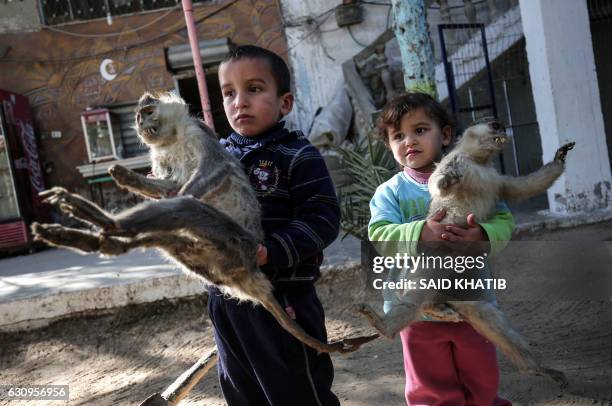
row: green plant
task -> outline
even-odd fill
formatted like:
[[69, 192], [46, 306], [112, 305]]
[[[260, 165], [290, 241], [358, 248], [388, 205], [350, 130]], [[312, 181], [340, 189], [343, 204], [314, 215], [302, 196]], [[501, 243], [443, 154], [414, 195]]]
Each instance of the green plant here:
[[368, 240], [367, 227], [370, 217], [369, 203], [377, 187], [393, 176], [397, 171], [397, 165], [392, 155], [381, 141], [373, 139], [374, 135], [370, 134], [357, 142], [352, 148], [341, 146], [334, 148], [340, 155], [341, 163], [346, 175], [347, 181], [338, 186], [341, 210], [341, 226], [345, 233], [366, 241]]

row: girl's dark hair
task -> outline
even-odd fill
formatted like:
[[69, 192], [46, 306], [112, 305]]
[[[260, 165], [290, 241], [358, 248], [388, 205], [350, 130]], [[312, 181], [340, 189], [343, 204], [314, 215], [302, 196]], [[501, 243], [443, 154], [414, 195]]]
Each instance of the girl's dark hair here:
[[253, 45], [243, 45], [239, 46], [233, 47], [223, 60], [221, 64], [244, 59], [257, 59], [265, 61], [268, 64], [273, 77], [276, 82], [278, 95], [281, 96], [290, 91], [290, 72], [288, 67], [284, 60], [280, 56], [269, 50]]
[[389, 145], [388, 132], [389, 128], [399, 129], [402, 117], [407, 113], [410, 113], [418, 109], [422, 109], [429, 118], [433, 120], [442, 128], [449, 125], [454, 131], [455, 127], [455, 123], [453, 118], [440, 103], [427, 93], [415, 92], [409, 92], [395, 97], [385, 105], [378, 118], [376, 124], [378, 137], [388, 146]]

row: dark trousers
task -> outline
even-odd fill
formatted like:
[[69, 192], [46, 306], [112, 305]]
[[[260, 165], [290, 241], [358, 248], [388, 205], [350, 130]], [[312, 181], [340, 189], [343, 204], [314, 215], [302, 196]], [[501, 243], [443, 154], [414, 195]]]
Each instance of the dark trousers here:
[[[317, 354], [314, 350], [300, 342], [282, 328], [269, 312], [261, 306], [224, 298], [218, 290], [213, 288], [209, 290], [208, 311], [213, 324], [219, 357], [218, 368], [220, 385], [225, 399], [230, 406], [336, 406], [340, 403], [331, 390], [333, 378], [333, 368], [330, 356], [326, 354]], [[295, 312], [296, 320], [307, 333], [325, 342], [327, 337], [324, 321], [324, 311], [312, 285], [275, 294], [283, 307], [291, 307]]]

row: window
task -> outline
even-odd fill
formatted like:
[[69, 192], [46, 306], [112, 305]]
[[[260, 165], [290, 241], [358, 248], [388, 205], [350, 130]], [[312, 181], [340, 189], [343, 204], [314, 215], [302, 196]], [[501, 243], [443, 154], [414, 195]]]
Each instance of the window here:
[[[165, 8], [173, 7], [181, 3], [181, 0], [39, 0], [40, 9], [44, 20], [42, 24], [49, 25], [55, 25], [70, 22], [106, 18], [108, 14], [115, 16], [155, 10]], [[194, 3], [206, 1], [207, 0], [192, 0]]]

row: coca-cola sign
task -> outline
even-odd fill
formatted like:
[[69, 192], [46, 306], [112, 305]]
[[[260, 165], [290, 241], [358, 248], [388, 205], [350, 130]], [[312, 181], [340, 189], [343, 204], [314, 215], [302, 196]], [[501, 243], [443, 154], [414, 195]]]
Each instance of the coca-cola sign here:
[[34, 130], [32, 125], [21, 120], [17, 120], [17, 124], [19, 129], [19, 135], [22, 141], [23, 147], [26, 154], [27, 164], [32, 186], [38, 193], [44, 190], [44, 182], [40, 165]]

